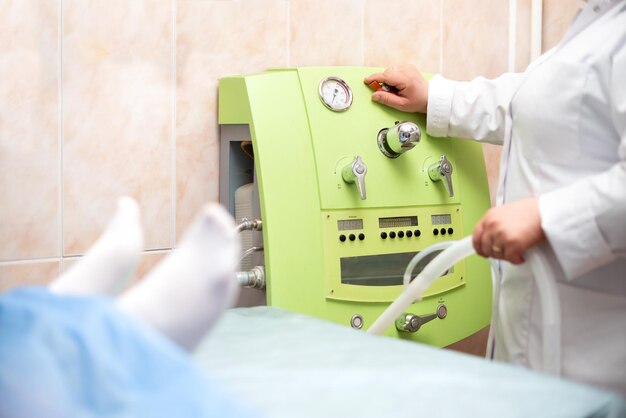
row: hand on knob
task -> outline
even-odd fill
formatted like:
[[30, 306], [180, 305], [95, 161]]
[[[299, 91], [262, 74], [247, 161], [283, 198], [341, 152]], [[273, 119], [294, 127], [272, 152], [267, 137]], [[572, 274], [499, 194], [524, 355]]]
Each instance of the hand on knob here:
[[425, 113], [427, 109], [428, 97], [428, 82], [422, 75], [414, 65], [404, 65], [399, 67], [393, 67], [387, 68], [383, 73], [376, 73], [365, 77], [364, 82], [369, 85], [373, 82], [383, 83], [387, 85], [395, 88], [395, 91], [385, 91], [383, 90], [373, 93], [372, 100], [396, 109], [407, 112], [416, 112]]

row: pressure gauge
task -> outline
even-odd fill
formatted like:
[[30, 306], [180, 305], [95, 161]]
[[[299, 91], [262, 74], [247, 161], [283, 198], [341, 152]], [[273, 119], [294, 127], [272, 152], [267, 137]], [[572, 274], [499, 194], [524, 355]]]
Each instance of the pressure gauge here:
[[352, 91], [346, 82], [337, 77], [327, 77], [320, 82], [319, 87], [319, 95], [321, 100], [325, 106], [334, 111], [339, 112], [347, 110], [352, 105]]

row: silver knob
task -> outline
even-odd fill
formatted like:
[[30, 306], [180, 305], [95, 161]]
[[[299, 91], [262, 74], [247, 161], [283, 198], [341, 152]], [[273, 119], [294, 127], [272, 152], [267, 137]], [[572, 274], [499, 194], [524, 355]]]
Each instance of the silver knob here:
[[429, 176], [432, 181], [440, 181], [445, 178], [444, 184], [448, 192], [450, 197], [454, 197], [454, 193], [453, 188], [451, 175], [453, 171], [453, 168], [450, 162], [445, 155], [442, 155], [440, 161], [436, 163], [429, 166], [428, 171]]
[[380, 150], [384, 155], [390, 158], [396, 158], [405, 152], [413, 148], [421, 139], [421, 132], [419, 127], [415, 123], [406, 121], [404, 122], [398, 122], [393, 127], [382, 129], [378, 134], [377, 139], [377, 143]]
[[356, 183], [359, 191], [361, 200], [365, 200], [366, 198], [365, 176], [367, 172], [367, 167], [362, 160], [360, 156], [356, 155], [353, 161], [342, 169], [342, 176], [343, 180], [347, 183]]
[[433, 320], [438, 317], [437, 314], [432, 314], [420, 316], [415, 314], [408, 313], [404, 313], [396, 320], [395, 324], [398, 331], [415, 333], [420, 329], [422, 325]]

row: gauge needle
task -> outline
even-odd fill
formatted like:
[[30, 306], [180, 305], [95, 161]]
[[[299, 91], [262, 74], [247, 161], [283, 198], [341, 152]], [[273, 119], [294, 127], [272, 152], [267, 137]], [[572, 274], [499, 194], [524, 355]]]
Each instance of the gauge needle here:
[[333, 98], [331, 102], [331, 105], [334, 104], [334, 101], [339, 91], [338, 89], [334, 89], [334, 93]]

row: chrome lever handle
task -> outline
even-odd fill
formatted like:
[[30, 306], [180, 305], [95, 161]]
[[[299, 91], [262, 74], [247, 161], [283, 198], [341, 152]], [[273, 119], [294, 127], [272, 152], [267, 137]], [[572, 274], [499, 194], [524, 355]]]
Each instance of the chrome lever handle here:
[[432, 181], [440, 181], [445, 178], [444, 184], [448, 192], [450, 197], [454, 197], [454, 193], [452, 179], [453, 166], [452, 165], [445, 155], [442, 155], [440, 161], [437, 163], [430, 165], [428, 171], [429, 176]]
[[366, 195], [365, 176], [367, 172], [367, 167], [360, 157], [357, 154], [351, 164], [346, 165], [342, 170], [342, 176], [343, 180], [347, 183], [356, 183], [358, 188], [361, 200], [366, 200]]
[[415, 333], [421, 328], [421, 326], [433, 320], [439, 316], [436, 313], [422, 316], [414, 314], [408, 313], [404, 313], [396, 320], [395, 325], [397, 330], [399, 331]]

